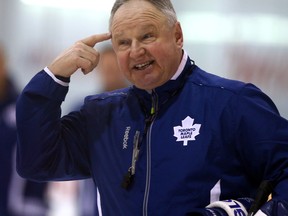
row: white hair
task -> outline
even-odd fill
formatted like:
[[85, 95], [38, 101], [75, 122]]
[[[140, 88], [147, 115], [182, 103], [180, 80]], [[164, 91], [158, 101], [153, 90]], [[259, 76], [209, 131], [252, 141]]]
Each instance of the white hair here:
[[[166, 16], [169, 24], [174, 25], [177, 21], [177, 16], [173, 6], [170, 0], [143, 0], [150, 3], [161, 12]], [[115, 14], [120, 7], [126, 3], [133, 0], [116, 0], [112, 8], [110, 18], [109, 24], [109, 28], [111, 28], [112, 21]]]

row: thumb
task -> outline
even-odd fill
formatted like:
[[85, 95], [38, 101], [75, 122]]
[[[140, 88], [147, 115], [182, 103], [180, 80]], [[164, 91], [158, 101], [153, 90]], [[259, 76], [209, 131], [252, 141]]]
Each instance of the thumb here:
[[103, 33], [105, 34], [101, 34], [93, 35], [81, 40], [81, 42], [91, 47], [94, 47], [97, 43], [107, 40], [111, 39], [111, 33]]

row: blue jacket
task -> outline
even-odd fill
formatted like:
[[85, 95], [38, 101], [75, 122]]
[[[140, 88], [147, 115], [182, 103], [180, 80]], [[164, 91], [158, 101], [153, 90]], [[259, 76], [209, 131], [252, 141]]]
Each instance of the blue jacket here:
[[[261, 181], [265, 179], [277, 181], [273, 198], [288, 200], [288, 121], [281, 117], [272, 101], [254, 85], [221, 78], [203, 71], [188, 59], [185, 68], [177, 80], [171, 80], [149, 93], [134, 87], [88, 97], [80, 111], [73, 112], [61, 118], [61, 105], [69, 88], [58, 84], [44, 71], [37, 74], [25, 88], [17, 103], [18, 151], [18, 173], [27, 178], [42, 181], [79, 179], [92, 177], [97, 185], [98, 197], [98, 209], [105, 215], [129, 216], [142, 215], [183, 215], [195, 208], [203, 208], [212, 201], [243, 197], [253, 197]], [[132, 163], [133, 146], [138, 139], [139, 152], [132, 184], [128, 189], [121, 188], [123, 177]]]

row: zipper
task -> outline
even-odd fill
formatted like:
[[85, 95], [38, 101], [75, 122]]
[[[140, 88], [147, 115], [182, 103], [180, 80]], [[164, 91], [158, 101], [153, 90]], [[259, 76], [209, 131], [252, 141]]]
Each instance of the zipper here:
[[158, 107], [158, 96], [157, 94], [153, 89], [151, 94], [152, 98], [152, 104], [150, 114], [148, 119], [146, 120], [145, 121], [145, 132], [147, 136], [147, 141], [146, 139], [147, 145], [146, 149], [147, 153], [147, 160], [146, 164], [147, 168], [146, 175], [146, 183], [144, 196], [143, 205], [143, 216], [147, 216], [148, 214], [148, 205], [150, 189], [151, 177], [151, 138], [153, 125], [156, 118], [157, 111]]

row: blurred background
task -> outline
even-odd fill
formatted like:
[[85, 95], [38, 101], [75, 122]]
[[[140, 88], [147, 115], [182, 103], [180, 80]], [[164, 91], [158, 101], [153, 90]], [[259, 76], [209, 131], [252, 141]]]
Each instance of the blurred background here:
[[[246, 0], [219, 0], [215, 1], [201, 0], [172, 0], [184, 33], [184, 47], [196, 64], [206, 71], [225, 77], [254, 83], [273, 99], [283, 117], [288, 118], [288, 61], [287, 57], [288, 51], [288, 0], [265, 1], [259, 0], [250, 1]], [[114, 0], [0, 0], [0, 41], [4, 46], [6, 50], [9, 71], [19, 90], [21, 90], [34, 75], [52, 61], [58, 54], [78, 40], [93, 34], [107, 32], [110, 10], [114, 2]], [[101, 92], [104, 88], [96, 72], [85, 76], [78, 72], [72, 79], [69, 92], [63, 107], [63, 112], [67, 113], [76, 104], [83, 100], [85, 95]], [[73, 207], [73, 199], [69, 203], [62, 204], [69, 213], [58, 215], [75, 215], [75, 204]], [[52, 191], [52, 198], [61, 200], [58, 194]], [[70, 195], [71, 185], [67, 187]], [[57, 209], [52, 215], [57, 215]]]
[[[201, 0], [172, 0], [183, 28], [185, 39], [185, 48], [198, 65], [209, 72], [230, 78], [254, 83], [270, 96], [274, 101], [284, 117], [288, 118], [288, 101], [286, 97], [288, 90], [287, 54], [288, 50], [288, 1], [284, 0], [267, 1], [257, 0], [252, 1], [244, 0], [219, 0], [215, 1]], [[108, 19], [113, 0], [0, 0], [0, 42], [4, 43], [8, 53], [9, 67], [20, 89], [26, 84], [35, 73], [39, 71], [54, 59], [58, 54], [76, 41], [92, 34], [106, 32], [108, 28]], [[70, 90], [64, 108], [64, 112], [69, 110], [70, 105], [81, 99], [85, 95], [101, 91], [101, 84], [95, 73], [87, 76], [78, 73], [72, 80]]]

